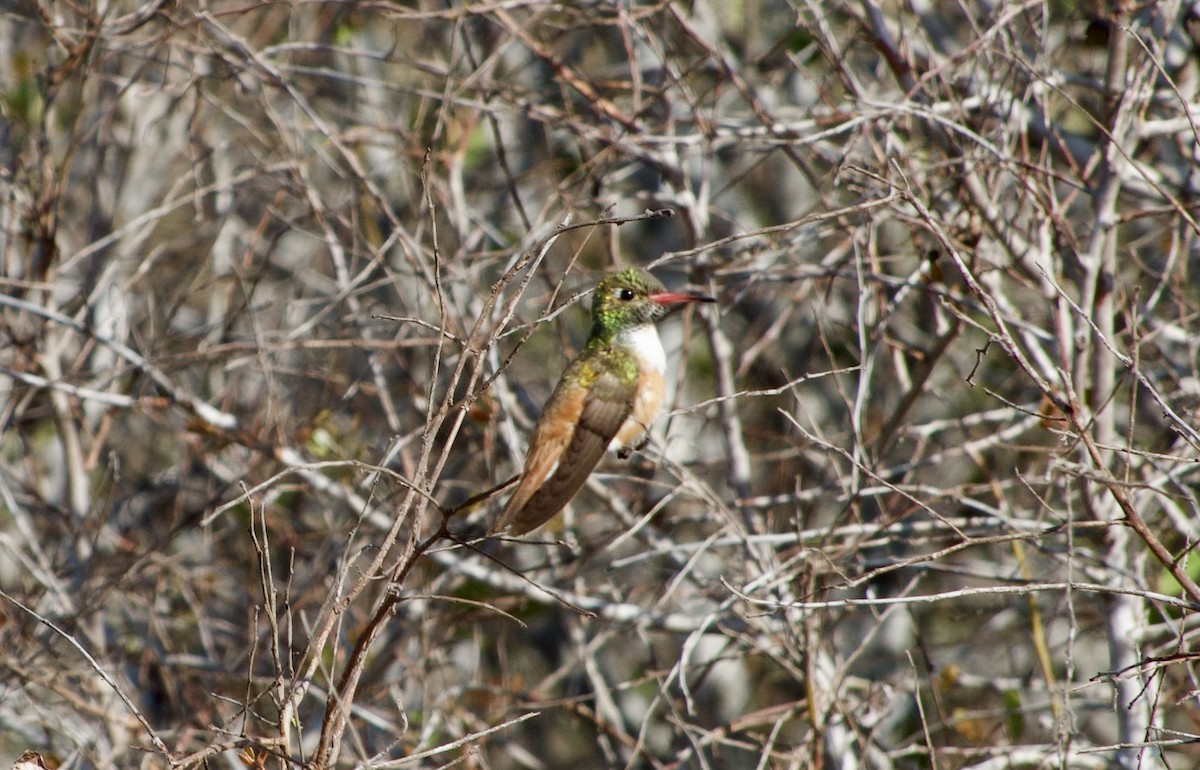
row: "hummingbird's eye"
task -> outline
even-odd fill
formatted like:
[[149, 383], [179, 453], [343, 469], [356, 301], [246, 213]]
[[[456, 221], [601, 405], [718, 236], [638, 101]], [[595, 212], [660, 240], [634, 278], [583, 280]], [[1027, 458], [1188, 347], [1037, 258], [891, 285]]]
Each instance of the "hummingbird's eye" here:
[[616, 290], [615, 295], [616, 299], [623, 301], [628, 301], [634, 299], [634, 291], [629, 288], [620, 288]]

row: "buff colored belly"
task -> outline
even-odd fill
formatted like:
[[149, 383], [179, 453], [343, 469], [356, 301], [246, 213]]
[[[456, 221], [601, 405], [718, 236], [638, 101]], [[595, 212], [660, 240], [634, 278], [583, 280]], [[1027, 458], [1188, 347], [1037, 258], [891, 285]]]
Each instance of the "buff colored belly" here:
[[632, 412], [615, 435], [609, 446], [610, 450], [616, 451], [629, 446], [635, 445], [657, 416], [664, 392], [664, 381], [662, 372], [651, 370], [643, 370], [639, 379], [638, 395], [635, 399]]

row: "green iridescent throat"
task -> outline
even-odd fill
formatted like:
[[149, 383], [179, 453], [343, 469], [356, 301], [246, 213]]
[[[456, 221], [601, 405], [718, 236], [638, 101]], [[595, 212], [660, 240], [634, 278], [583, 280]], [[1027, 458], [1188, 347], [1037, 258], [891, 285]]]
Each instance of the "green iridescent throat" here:
[[[665, 288], [657, 279], [641, 270], [630, 268], [611, 275], [599, 283], [594, 296], [592, 312], [593, 324], [587, 348], [591, 349], [598, 344], [611, 344], [621, 331], [652, 323], [663, 315], [665, 308], [649, 299], [650, 295], [663, 292]], [[632, 299], [621, 299], [619, 293], [623, 290], [633, 291]]]

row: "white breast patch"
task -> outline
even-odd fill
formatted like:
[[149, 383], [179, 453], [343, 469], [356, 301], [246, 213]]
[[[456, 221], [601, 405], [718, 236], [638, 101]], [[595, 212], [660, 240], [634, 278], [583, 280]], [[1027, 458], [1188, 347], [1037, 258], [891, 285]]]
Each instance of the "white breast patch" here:
[[630, 346], [638, 359], [641, 372], [638, 395], [635, 400], [631, 414], [610, 443], [609, 450], [616, 451], [637, 444], [651, 423], [657, 415], [664, 389], [663, 379], [666, 368], [666, 356], [656, 329], [651, 325], [645, 325], [624, 333], [622, 342]]
[[657, 331], [653, 325], [647, 324], [622, 333], [623, 341], [631, 347], [639, 359], [642, 369], [664, 374], [666, 369], [666, 355]]

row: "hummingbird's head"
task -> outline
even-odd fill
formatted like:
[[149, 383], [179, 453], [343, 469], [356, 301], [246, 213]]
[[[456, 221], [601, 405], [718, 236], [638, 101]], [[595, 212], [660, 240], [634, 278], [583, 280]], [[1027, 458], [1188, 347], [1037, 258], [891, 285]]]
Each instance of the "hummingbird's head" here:
[[693, 302], [715, 302], [714, 298], [695, 293], [668, 292], [662, 283], [646, 271], [636, 268], [629, 268], [607, 276], [597, 285], [592, 303], [593, 333], [607, 338], [620, 331], [650, 324], [656, 321], [677, 305]]

